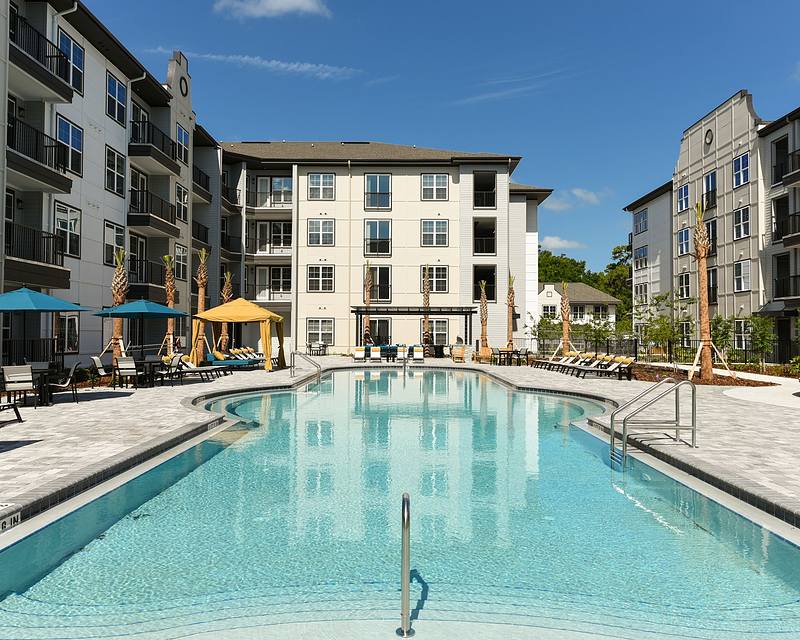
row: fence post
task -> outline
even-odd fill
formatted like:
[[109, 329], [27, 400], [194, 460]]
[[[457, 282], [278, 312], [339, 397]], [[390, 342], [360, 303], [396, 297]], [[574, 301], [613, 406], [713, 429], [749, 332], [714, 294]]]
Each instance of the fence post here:
[[673, 345], [672, 340], [668, 340], [668, 361], [669, 363], [673, 363]]

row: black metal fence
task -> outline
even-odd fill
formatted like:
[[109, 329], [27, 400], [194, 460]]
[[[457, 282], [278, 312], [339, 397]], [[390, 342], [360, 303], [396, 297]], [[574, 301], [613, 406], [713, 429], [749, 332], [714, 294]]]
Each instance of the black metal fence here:
[[169, 136], [151, 122], [146, 120], [131, 121], [131, 137], [130, 142], [133, 144], [148, 144], [157, 148], [174, 161], [177, 157], [177, 145]]
[[7, 146], [11, 149], [56, 171], [63, 173], [66, 171], [68, 155], [68, 150], [66, 146], [52, 137], [12, 116], [8, 116]]
[[69, 61], [66, 56], [57, 45], [36, 29], [24, 18], [13, 12], [9, 17], [9, 37], [11, 42], [34, 59], [54, 75], [69, 83]]
[[193, 165], [193, 182], [205, 190], [210, 192], [210, 179], [209, 175], [204, 172], [198, 167], [195, 165]]
[[33, 338], [29, 339], [3, 339], [2, 360], [3, 366], [14, 365], [20, 365], [32, 362], [48, 362], [55, 363], [60, 369], [64, 369], [64, 355], [61, 341], [57, 338]]
[[192, 237], [198, 240], [203, 243], [208, 244], [209, 242], [209, 228], [206, 226], [196, 221], [192, 221]]
[[147, 190], [130, 189], [130, 205], [129, 212], [135, 214], [150, 214], [162, 219], [172, 224], [176, 223], [176, 206]]
[[5, 251], [7, 256], [58, 266], [64, 266], [64, 253], [63, 238], [51, 233], [30, 227], [17, 224], [7, 220], [5, 224]]

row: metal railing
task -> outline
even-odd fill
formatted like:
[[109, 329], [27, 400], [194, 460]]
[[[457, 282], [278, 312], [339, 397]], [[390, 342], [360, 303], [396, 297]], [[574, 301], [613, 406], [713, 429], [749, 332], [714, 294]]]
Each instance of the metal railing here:
[[302, 352], [296, 350], [291, 352], [290, 357], [290, 377], [295, 377], [296, 363], [296, 358], [298, 357], [313, 365], [317, 371], [316, 376], [317, 383], [320, 381], [322, 369], [321, 365]]
[[140, 120], [138, 121], [131, 121], [131, 144], [147, 144], [156, 147], [173, 160], [177, 159], [177, 145], [169, 136], [151, 122], [146, 120]]
[[397, 635], [405, 639], [414, 635], [414, 631], [411, 626], [410, 595], [410, 582], [411, 578], [410, 563], [410, 533], [411, 523], [410, 498], [408, 493], [403, 493], [401, 504], [401, 601], [400, 626], [396, 631]]
[[474, 191], [474, 208], [492, 208], [496, 206], [496, 191]]
[[772, 167], [772, 184], [777, 184], [781, 182], [785, 174], [788, 173], [789, 160], [788, 155], [775, 163]]
[[264, 208], [277, 207], [292, 204], [293, 191], [288, 190], [264, 191], [252, 190], [247, 190], [246, 195], [246, 202], [247, 206], [255, 208]]
[[221, 247], [227, 251], [234, 253], [241, 253], [242, 251], [241, 240], [240, 236], [229, 235], [224, 233], [221, 236]]
[[473, 241], [473, 254], [492, 254], [496, 253], [496, 239], [493, 237], [475, 237]]
[[5, 252], [7, 256], [42, 263], [59, 266], [64, 266], [64, 239], [57, 235], [38, 229], [17, 224], [7, 220], [5, 224]]
[[205, 190], [210, 192], [210, 176], [201, 170], [197, 165], [193, 165], [193, 182]]
[[[627, 455], [629, 427], [644, 427], [637, 432], [662, 432], [654, 426], [667, 427], [675, 432], [675, 441], [680, 443], [680, 431], [691, 430], [691, 447], [696, 448], [697, 409], [696, 404], [696, 386], [689, 379], [678, 382], [673, 378], [667, 378], [657, 383], [618, 408], [612, 413], [610, 423], [610, 456], [612, 460], [620, 462], [624, 465]], [[632, 418], [662, 399], [674, 393], [675, 397], [675, 416], [673, 420], [655, 419], [640, 419], [633, 422]], [[622, 451], [620, 457], [615, 448], [615, 438], [616, 420], [619, 414], [641, 400], [648, 396], [664, 385], [670, 383], [674, 385], [657, 395], [648, 399], [645, 403], [637, 407], [622, 419]], [[681, 425], [680, 389], [685, 386], [689, 386], [691, 394], [691, 425]]]
[[364, 256], [373, 255], [387, 255], [391, 253], [391, 247], [392, 243], [391, 239], [366, 239], [364, 242]]
[[147, 190], [130, 189], [130, 202], [129, 213], [138, 214], [150, 214], [162, 219], [172, 224], [176, 223], [176, 206]]
[[796, 297], [800, 296], [800, 275], [796, 275], [792, 276], [777, 277], [774, 282], [774, 298], [783, 298]]
[[800, 233], [800, 212], [795, 212], [795, 213], [781, 217], [776, 219], [775, 226], [775, 234], [774, 239], [776, 240], [784, 238], [786, 236], [792, 235]]
[[23, 16], [13, 13], [9, 17], [9, 38], [11, 42], [35, 60], [51, 73], [69, 84], [70, 80], [69, 73], [69, 60], [57, 45], [36, 29]]
[[240, 190], [234, 187], [222, 184], [221, 189], [221, 196], [231, 204], [236, 206], [240, 206]]
[[68, 161], [68, 148], [64, 144], [33, 127], [12, 116], [8, 116], [7, 147], [13, 150], [54, 170], [62, 173], [66, 172]]
[[165, 272], [164, 265], [160, 263], [150, 261], [145, 258], [131, 258], [129, 261], [129, 271], [128, 276], [130, 284], [150, 284], [158, 286], [165, 286]]
[[365, 192], [365, 208], [380, 208], [387, 209], [391, 207], [391, 192]]
[[28, 362], [48, 362], [55, 363], [56, 367], [63, 370], [64, 366], [63, 340], [52, 336], [52, 338], [8, 339], [3, 339], [2, 360], [2, 366], [15, 365], [22, 365]]
[[795, 172], [796, 171], [800, 171], [800, 149], [797, 149], [789, 154], [789, 159], [787, 173]]
[[717, 193], [716, 189], [707, 191], [703, 195], [703, 204], [705, 210], [709, 209], [717, 207]]
[[192, 237], [197, 240], [206, 244], [210, 243], [209, 242], [209, 228], [202, 224], [196, 221], [192, 221]]

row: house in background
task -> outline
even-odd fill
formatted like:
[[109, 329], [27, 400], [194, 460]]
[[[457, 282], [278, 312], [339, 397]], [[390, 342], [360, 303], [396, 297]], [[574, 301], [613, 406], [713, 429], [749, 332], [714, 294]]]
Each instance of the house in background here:
[[[613, 327], [616, 321], [616, 308], [622, 301], [606, 293], [584, 283], [568, 283], [568, 295], [571, 308], [570, 312], [571, 322], [575, 324], [588, 324], [594, 320], [605, 321]], [[539, 316], [543, 318], [561, 320], [561, 304], [563, 288], [561, 283], [540, 283], [538, 296], [539, 308]]]

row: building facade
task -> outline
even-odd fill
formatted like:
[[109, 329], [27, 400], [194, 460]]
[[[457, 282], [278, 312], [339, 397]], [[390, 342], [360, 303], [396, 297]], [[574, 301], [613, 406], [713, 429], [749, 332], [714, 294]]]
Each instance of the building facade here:
[[[606, 293], [583, 283], [568, 283], [568, 295], [570, 303], [570, 318], [572, 324], [607, 323], [611, 328], [615, 327], [617, 316], [617, 307], [622, 301]], [[561, 302], [563, 294], [563, 288], [561, 283], [540, 283], [538, 297], [539, 317], [554, 320], [561, 321]]]

